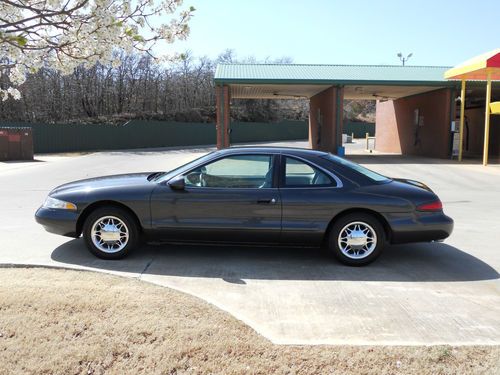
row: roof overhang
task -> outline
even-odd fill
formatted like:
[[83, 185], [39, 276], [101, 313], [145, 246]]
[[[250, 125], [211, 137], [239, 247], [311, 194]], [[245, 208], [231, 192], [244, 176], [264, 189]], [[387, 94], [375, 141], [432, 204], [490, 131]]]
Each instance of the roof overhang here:
[[[229, 84], [232, 99], [308, 99], [332, 86], [335, 86], [339, 84], [316, 85], [304, 84], [300, 85], [294, 84]], [[344, 86], [344, 99], [380, 100], [395, 99], [409, 96], [431, 91], [442, 88], [447, 86], [433, 85], [411, 85], [407, 86], [397, 85], [374, 85], [353, 84]]]
[[443, 79], [443, 74], [449, 67], [387, 66], [349, 65], [307, 65], [285, 64], [218, 64], [214, 80], [217, 85], [228, 85], [231, 91], [231, 97], [235, 99], [286, 99], [309, 98], [333, 86], [344, 86], [344, 98], [349, 99], [395, 99], [448, 87], [456, 87], [455, 83]]
[[461, 64], [445, 72], [444, 77], [450, 80], [487, 80], [489, 72], [491, 80], [500, 80], [500, 49], [496, 49], [468, 60]]

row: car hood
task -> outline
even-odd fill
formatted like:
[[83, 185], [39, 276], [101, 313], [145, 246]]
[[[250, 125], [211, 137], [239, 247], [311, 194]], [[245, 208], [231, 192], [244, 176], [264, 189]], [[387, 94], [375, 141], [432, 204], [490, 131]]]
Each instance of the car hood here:
[[115, 175], [80, 180], [61, 185], [52, 190], [49, 194], [50, 195], [73, 192], [86, 192], [94, 190], [110, 188], [128, 187], [142, 185], [147, 185], [153, 183], [148, 180], [148, 178], [153, 172], [149, 172], [145, 173], [139, 173]]

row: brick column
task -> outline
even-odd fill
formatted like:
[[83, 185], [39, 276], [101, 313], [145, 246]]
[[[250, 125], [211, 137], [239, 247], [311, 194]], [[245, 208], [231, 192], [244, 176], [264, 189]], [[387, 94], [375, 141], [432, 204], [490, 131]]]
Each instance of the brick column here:
[[343, 88], [334, 87], [332, 86], [310, 98], [309, 131], [309, 143], [311, 148], [314, 149], [337, 153], [337, 146], [341, 145], [341, 137], [343, 117]]
[[226, 148], [230, 147], [230, 103], [229, 86], [216, 86], [216, 114], [217, 148], [219, 149]]
[[336, 92], [336, 99], [337, 103], [336, 108], [336, 131], [335, 144], [335, 148], [334, 152], [337, 153], [337, 148], [342, 145], [343, 124], [344, 112], [343, 113], [344, 108], [343, 104], [344, 98], [344, 87], [337, 87]]

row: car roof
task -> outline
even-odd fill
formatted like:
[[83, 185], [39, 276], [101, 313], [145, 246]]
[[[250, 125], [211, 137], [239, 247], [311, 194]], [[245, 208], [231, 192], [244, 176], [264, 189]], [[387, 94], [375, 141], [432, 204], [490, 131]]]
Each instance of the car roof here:
[[226, 155], [241, 153], [241, 152], [258, 153], [267, 153], [265, 152], [274, 153], [286, 153], [294, 155], [311, 156], [323, 156], [328, 154], [323, 151], [314, 150], [302, 148], [286, 147], [264, 146], [240, 146], [238, 147], [233, 147], [216, 151], [218, 153], [222, 155], [228, 154]]

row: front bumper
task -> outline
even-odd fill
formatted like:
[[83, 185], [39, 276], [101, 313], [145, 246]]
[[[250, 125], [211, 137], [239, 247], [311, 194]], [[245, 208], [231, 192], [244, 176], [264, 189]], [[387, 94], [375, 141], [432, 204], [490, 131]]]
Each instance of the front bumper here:
[[403, 214], [402, 213], [386, 214], [385, 216], [391, 230], [390, 242], [394, 244], [417, 242], [423, 242], [440, 241], [450, 236], [453, 230], [454, 224], [453, 220], [442, 212], [416, 212]]
[[35, 212], [35, 220], [44, 227], [45, 230], [51, 233], [71, 237], [77, 237], [76, 229], [79, 213], [75, 211], [64, 210], [60, 209], [52, 209], [41, 207]]

